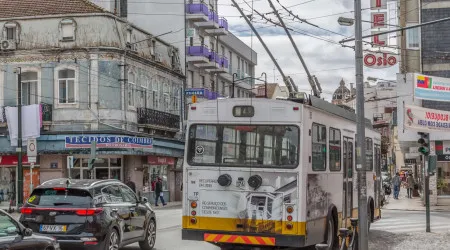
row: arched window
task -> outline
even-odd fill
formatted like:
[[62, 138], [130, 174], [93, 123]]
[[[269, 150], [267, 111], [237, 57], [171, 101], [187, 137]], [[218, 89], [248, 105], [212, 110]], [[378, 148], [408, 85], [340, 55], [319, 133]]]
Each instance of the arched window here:
[[129, 72], [128, 77], [128, 104], [130, 107], [134, 107], [135, 105], [135, 96], [136, 80], [135, 75], [133, 72]]
[[60, 104], [71, 104], [76, 102], [76, 96], [75, 81], [76, 83], [75, 71], [74, 69], [66, 68], [64, 69], [60, 69], [58, 72], [58, 86], [59, 92], [58, 90], [59, 97], [58, 99]]
[[37, 104], [39, 103], [38, 98], [39, 94], [38, 93], [38, 72], [34, 71], [27, 71], [29, 72], [25, 72], [21, 73], [22, 95], [22, 105], [26, 105]]

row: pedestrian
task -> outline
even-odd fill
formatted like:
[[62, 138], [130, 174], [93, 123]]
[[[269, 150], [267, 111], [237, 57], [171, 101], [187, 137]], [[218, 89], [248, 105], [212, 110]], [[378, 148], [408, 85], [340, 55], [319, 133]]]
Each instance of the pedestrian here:
[[128, 176], [127, 181], [125, 184], [133, 190], [133, 192], [136, 192], [136, 186], [134, 182], [132, 180], [131, 182], [131, 177], [129, 177]]
[[155, 201], [155, 206], [158, 206], [158, 199], [160, 199], [163, 205], [163, 206], [167, 205], [164, 200], [162, 186], [162, 179], [159, 177], [158, 176], [155, 190], [155, 196], [156, 194]]
[[400, 174], [397, 172], [392, 181], [392, 183], [394, 187], [394, 199], [398, 199], [398, 196], [400, 191], [400, 187], [401, 183]]
[[406, 183], [407, 183], [407, 194], [408, 198], [412, 198], [412, 194], [415, 182], [414, 184], [414, 180], [413, 175], [412, 173], [408, 175]]

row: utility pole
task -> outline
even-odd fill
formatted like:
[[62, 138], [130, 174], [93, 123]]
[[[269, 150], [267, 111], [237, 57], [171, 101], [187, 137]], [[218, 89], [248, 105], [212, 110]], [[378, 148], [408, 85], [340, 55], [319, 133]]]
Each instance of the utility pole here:
[[355, 59], [356, 81], [356, 97], [357, 131], [357, 144], [356, 148], [357, 156], [357, 160], [358, 208], [359, 235], [358, 246], [358, 250], [368, 250], [368, 220], [371, 218], [368, 218], [367, 193], [366, 172], [366, 154], [365, 127], [364, 104], [364, 88], [363, 65], [363, 52], [362, 33], [361, 0], [354, 0], [355, 20]]
[[425, 178], [425, 191], [425, 195], [426, 217], [426, 232], [430, 232], [430, 204], [429, 195], [430, 197], [429, 182], [430, 170], [428, 161], [429, 157], [430, 149], [429, 150], [430, 143], [429, 139], [430, 139], [429, 133], [427, 133], [419, 132], [420, 137], [418, 141], [420, 145], [418, 150], [422, 155], [422, 160], [423, 158], [422, 165], [424, 170]]
[[18, 144], [16, 150], [18, 153], [18, 157], [17, 180], [17, 191], [16, 189], [17, 205], [18, 207], [22, 206], [23, 200], [23, 180], [22, 151], [22, 95], [21, 72], [21, 67], [16, 68], [16, 72], [18, 76]]
[[245, 20], [257, 37], [258, 39], [277, 68], [281, 75], [291, 97], [292, 96], [294, 95], [295, 91], [291, 83], [287, 78], [276, 60], [262, 39], [257, 31], [252, 24], [248, 18], [244, 13], [235, 0], [231, 0], [236, 9], [240, 12], [240, 14]]
[[298, 57], [299, 58], [306, 73], [310, 84], [313, 91], [314, 95], [315, 96], [320, 98], [320, 93], [317, 88], [316, 84], [313, 77], [310, 73], [302, 56], [292, 37], [283, 20], [280, 16], [277, 10], [273, 4], [271, 0], [268, 0], [269, 3], [275, 14], [280, 22], [280, 23], [288, 36], [289, 39], [295, 50]]

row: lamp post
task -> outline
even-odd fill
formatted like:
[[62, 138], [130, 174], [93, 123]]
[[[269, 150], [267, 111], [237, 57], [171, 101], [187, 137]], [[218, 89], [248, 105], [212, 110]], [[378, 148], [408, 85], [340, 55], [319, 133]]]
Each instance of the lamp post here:
[[340, 17], [337, 22], [341, 25], [348, 26], [355, 25], [355, 59], [356, 93], [356, 103], [357, 125], [357, 141], [356, 145], [357, 163], [357, 173], [358, 181], [357, 179], [358, 191], [358, 211], [359, 231], [358, 250], [368, 250], [368, 220], [371, 218], [368, 218], [367, 193], [366, 172], [366, 158], [365, 153], [366, 149], [365, 134], [364, 100], [364, 89], [363, 66], [362, 33], [361, 0], [354, 0], [355, 19]]
[[17, 201], [17, 205], [19, 208], [22, 204], [23, 196], [23, 182], [22, 149], [22, 95], [21, 72], [21, 67], [17, 67], [15, 70], [16, 75], [17, 73], [18, 85], [18, 141], [17, 139], [18, 144], [16, 150], [17, 153], [18, 151], [18, 157], [17, 178], [17, 186], [16, 193]]
[[267, 75], [264, 71], [261, 75], [261, 78], [264, 74], [265, 78], [265, 98], [268, 98], [267, 91]]

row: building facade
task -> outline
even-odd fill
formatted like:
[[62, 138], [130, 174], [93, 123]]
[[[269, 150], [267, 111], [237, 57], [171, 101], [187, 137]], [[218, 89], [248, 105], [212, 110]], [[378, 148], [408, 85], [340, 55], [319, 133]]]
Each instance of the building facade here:
[[187, 40], [186, 55], [187, 68], [186, 73], [187, 80], [186, 97], [196, 95], [199, 101], [204, 100], [210, 100], [219, 97], [232, 97], [234, 92], [234, 97], [249, 97], [253, 95], [252, 90], [255, 74], [255, 67], [257, 63], [257, 53], [234, 35], [228, 31], [228, 22], [225, 18], [218, 16], [218, 7], [217, 0], [210, 0], [208, 1], [189, 1], [186, 5]]
[[[181, 182], [181, 167], [184, 145], [180, 137], [183, 82], [184, 78], [179, 61], [179, 51], [167, 42], [123, 19], [87, 1], [82, 0], [76, 1], [42, 0], [38, 6], [32, 0], [14, 1], [1, 0], [0, 13], [1, 40], [0, 57], [0, 101], [3, 107], [17, 106], [18, 94], [22, 96], [22, 105], [39, 104], [42, 108], [42, 127], [37, 142], [38, 157], [32, 173], [34, 186], [49, 179], [70, 176], [74, 178], [115, 178], [123, 181], [129, 178], [136, 184], [137, 192], [149, 194], [153, 182], [158, 175], [163, 178], [166, 200], [181, 200], [181, 193], [176, 184]], [[7, 184], [15, 181], [17, 160], [16, 148], [11, 146], [4, 107], [0, 138], [1, 190], [5, 193], [14, 191], [17, 187]], [[87, 165], [92, 140], [97, 142], [95, 169], [88, 172]], [[74, 155], [73, 169], [67, 170], [67, 158]], [[25, 178], [30, 178], [29, 164], [25, 155]], [[18, 77], [20, 73], [22, 92], [18, 90]]]
[[266, 94], [268, 99], [287, 98], [289, 97], [288, 92], [286, 87], [285, 86], [281, 86], [277, 83], [268, 83], [267, 86], [264, 84], [259, 84], [255, 85], [253, 92], [254, 92], [254, 96], [257, 98], [266, 98]]

